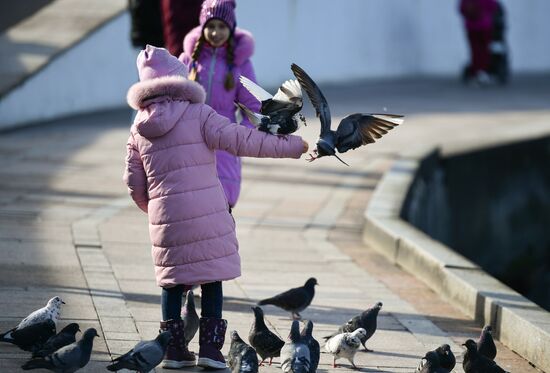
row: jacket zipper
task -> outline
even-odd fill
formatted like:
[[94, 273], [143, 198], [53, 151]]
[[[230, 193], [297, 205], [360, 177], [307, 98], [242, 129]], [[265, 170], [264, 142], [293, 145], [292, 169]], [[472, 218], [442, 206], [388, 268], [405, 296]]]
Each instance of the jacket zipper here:
[[214, 48], [213, 55], [210, 63], [208, 79], [206, 104], [210, 105], [211, 94], [212, 82], [214, 71], [216, 61], [217, 53], [218, 48]]

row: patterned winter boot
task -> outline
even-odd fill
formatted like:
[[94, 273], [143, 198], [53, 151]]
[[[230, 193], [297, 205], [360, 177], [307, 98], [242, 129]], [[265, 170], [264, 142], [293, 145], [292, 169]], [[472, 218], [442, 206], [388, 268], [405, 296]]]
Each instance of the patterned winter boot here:
[[170, 331], [172, 335], [170, 342], [167, 348], [165, 356], [162, 362], [162, 367], [168, 369], [177, 369], [185, 367], [195, 366], [195, 354], [189, 351], [185, 342], [184, 333], [184, 325], [182, 320], [169, 320], [167, 321], [160, 321], [160, 327], [161, 331]]
[[213, 318], [200, 318], [199, 339], [199, 356], [197, 365], [204, 368], [217, 369], [226, 369], [226, 363], [223, 355], [221, 351], [224, 343], [227, 326], [227, 321], [223, 319]]

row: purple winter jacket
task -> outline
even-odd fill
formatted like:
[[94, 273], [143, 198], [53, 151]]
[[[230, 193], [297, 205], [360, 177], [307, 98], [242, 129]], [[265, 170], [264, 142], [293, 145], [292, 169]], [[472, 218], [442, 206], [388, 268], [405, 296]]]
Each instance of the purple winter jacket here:
[[139, 208], [148, 213], [150, 238], [152, 243], [152, 253], [158, 285], [164, 287], [179, 284], [191, 285], [232, 279], [240, 276], [240, 261], [234, 221], [228, 209], [228, 203], [217, 175], [215, 163], [215, 150], [223, 150], [238, 156], [300, 158], [303, 147], [301, 137], [289, 136], [287, 140], [246, 127], [233, 124], [204, 103], [205, 93], [200, 84], [175, 76], [167, 76], [140, 82], [133, 85], [128, 92], [128, 104], [138, 112], [133, 124], [127, 146], [126, 168], [124, 178], [131, 196]]
[[[206, 91], [206, 103], [220, 114], [228, 118], [232, 123], [236, 122], [234, 101], [239, 101], [252, 110], [259, 111], [261, 105], [242, 85], [239, 81], [239, 76], [243, 75], [252, 80], [256, 81], [252, 64], [250, 58], [254, 51], [254, 41], [252, 35], [246, 30], [236, 28], [233, 36], [235, 41], [233, 74], [235, 81], [235, 88], [228, 91], [223, 87], [228, 68], [226, 61], [227, 47], [212, 48], [206, 42], [197, 61], [198, 80]], [[239, 197], [241, 180], [241, 159], [224, 151], [218, 151], [216, 155], [218, 174], [230, 205], [234, 207]], [[191, 57], [195, 44], [202, 32], [202, 26], [198, 26], [189, 32], [184, 39], [184, 52], [179, 59], [191, 69]], [[253, 127], [243, 114], [243, 120], [241, 124]]]
[[493, 18], [497, 8], [497, 4], [496, 0], [461, 0], [460, 5], [460, 12], [464, 18], [465, 26], [468, 31], [473, 31], [490, 30], [493, 26]]

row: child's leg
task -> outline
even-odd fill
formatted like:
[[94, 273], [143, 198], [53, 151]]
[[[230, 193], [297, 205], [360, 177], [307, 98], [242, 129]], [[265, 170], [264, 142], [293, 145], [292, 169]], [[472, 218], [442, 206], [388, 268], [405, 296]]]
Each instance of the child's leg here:
[[211, 317], [220, 319], [222, 318], [223, 300], [223, 294], [222, 283], [220, 281], [201, 285], [202, 294], [201, 297], [201, 317]]
[[162, 316], [162, 320], [180, 320], [181, 316], [182, 298], [184, 290], [184, 285], [177, 285], [170, 288], [162, 288], [161, 300]]
[[198, 365], [205, 368], [224, 369], [226, 368], [225, 360], [221, 352], [224, 343], [227, 326], [227, 321], [222, 319], [223, 297], [222, 282], [215, 282], [201, 285], [202, 290], [201, 301], [201, 314], [199, 334], [199, 345], [200, 343]]

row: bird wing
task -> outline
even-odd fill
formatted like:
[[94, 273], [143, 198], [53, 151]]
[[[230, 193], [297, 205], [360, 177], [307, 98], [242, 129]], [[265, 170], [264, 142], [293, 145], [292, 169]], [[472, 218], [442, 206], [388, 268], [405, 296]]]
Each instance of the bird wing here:
[[316, 111], [316, 116], [320, 119], [321, 125], [321, 138], [327, 133], [330, 132], [331, 118], [330, 110], [326, 99], [317, 85], [302, 68], [295, 64], [291, 64], [291, 69], [300, 84], [307, 94]]
[[293, 288], [275, 296], [270, 299], [274, 305], [278, 306], [286, 310], [294, 310], [300, 308], [305, 303], [308, 296], [307, 292], [301, 287]]
[[273, 100], [285, 102], [290, 102], [288, 103], [294, 102], [296, 98], [302, 98], [302, 90], [300, 85], [298, 81], [294, 79], [286, 81], [281, 85], [273, 98]]
[[[263, 115], [255, 113], [248, 108], [242, 104], [238, 102], [235, 102], [235, 104], [239, 109], [243, 111], [251, 123], [257, 127], [260, 126]], [[195, 332], [196, 334], [196, 329]]]
[[261, 87], [251, 80], [241, 75], [239, 79], [240, 79], [240, 81], [247, 90], [260, 102], [272, 99], [273, 97], [272, 95]]
[[403, 122], [403, 116], [390, 114], [365, 114], [357, 113], [345, 117], [340, 123], [336, 131], [336, 147], [339, 152], [343, 153], [351, 149], [354, 149], [362, 145], [373, 143], [380, 138], [390, 130]]

